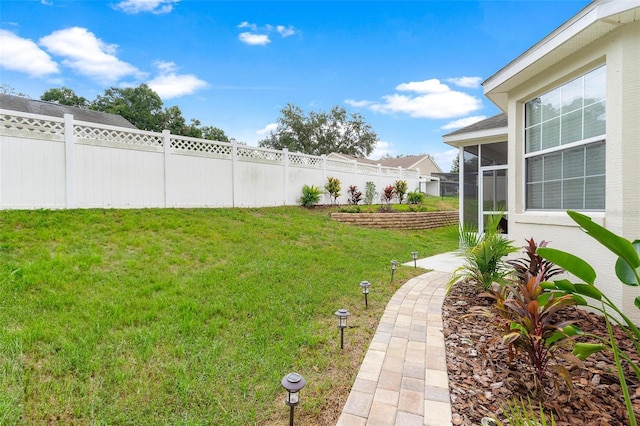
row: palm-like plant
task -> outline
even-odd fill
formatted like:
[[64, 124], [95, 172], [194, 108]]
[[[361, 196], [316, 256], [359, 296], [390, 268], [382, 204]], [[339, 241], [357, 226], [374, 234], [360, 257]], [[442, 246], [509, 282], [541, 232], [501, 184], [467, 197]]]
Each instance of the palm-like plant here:
[[503, 260], [505, 256], [517, 250], [501, 231], [498, 226], [504, 214], [492, 215], [487, 222], [485, 232], [480, 234], [474, 227], [462, 226], [459, 231], [460, 242], [462, 249], [462, 256], [465, 260], [464, 264], [453, 272], [447, 288], [449, 291], [457, 282], [468, 280], [476, 282], [482, 291], [489, 289], [494, 281], [503, 284], [512, 270]]

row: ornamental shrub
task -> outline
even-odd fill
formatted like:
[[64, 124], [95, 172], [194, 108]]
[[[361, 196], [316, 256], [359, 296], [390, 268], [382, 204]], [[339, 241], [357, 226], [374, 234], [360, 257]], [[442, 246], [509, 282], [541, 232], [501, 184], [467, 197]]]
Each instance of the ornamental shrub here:
[[309, 186], [310, 185], [304, 185], [302, 189], [302, 195], [299, 201], [302, 206], [307, 207], [311, 207], [319, 202], [322, 192], [318, 187], [313, 185]]
[[324, 189], [329, 195], [332, 201], [332, 204], [337, 204], [337, 200], [340, 196], [341, 184], [340, 179], [332, 177], [328, 177]]
[[374, 182], [370, 181], [369, 181], [364, 185], [366, 185], [365, 196], [364, 200], [365, 204], [370, 205], [372, 204], [376, 194], [376, 186]]

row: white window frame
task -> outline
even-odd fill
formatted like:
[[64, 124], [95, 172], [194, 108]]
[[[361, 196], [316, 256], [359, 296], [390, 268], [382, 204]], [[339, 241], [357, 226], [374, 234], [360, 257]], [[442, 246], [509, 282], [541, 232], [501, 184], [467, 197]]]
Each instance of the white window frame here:
[[[583, 78], [592, 72], [600, 68], [605, 68], [605, 77], [606, 75], [606, 65], [602, 65], [592, 69], [573, 79], [565, 82], [556, 86], [552, 89], [543, 93], [533, 97], [522, 103], [523, 125], [522, 129], [523, 153], [523, 182], [524, 186], [523, 197], [524, 195], [523, 204], [526, 212], [547, 212], [564, 211], [564, 208], [531, 208], [528, 204], [528, 198], [529, 184], [528, 177], [527, 160], [531, 158], [559, 152], [564, 152], [576, 148], [599, 142], [604, 142], [606, 150], [606, 119], [605, 122], [605, 133], [603, 134], [572, 142], [566, 144], [538, 150], [533, 152], [527, 152], [527, 140], [526, 133], [527, 129], [526, 122], [526, 113], [527, 104], [532, 101], [565, 86], [578, 79]], [[606, 205], [599, 209], [577, 209], [575, 210], [604, 212]], [[605, 164], [605, 170], [603, 175], [606, 180], [606, 161]], [[605, 115], [606, 113], [606, 95], [604, 99], [605, 107]], [[560, 134], [562, 134], [562, 127], [560, 127]], [[583, 205], [585, 195], [583, 193]], [[562, 121], [560, 121], [560, 126], [562, 126]], [[562, 178], [558, 181], [563, 182]], [[586, 107], [583, 105], [582, 110]], [[544, 191], [542, 196], [544, 197]]]

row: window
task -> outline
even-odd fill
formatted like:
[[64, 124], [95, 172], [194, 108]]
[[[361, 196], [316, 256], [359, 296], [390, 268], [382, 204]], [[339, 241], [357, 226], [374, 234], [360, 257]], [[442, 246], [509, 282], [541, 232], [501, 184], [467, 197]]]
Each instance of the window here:
[[525, 110], [526, 209], [559, 210], [571, 209], [590, 210], [605, 210], [605, 156], [606, 122], [605, 90], [606, 86], [606, 68], [603, 66], [526, 103]]

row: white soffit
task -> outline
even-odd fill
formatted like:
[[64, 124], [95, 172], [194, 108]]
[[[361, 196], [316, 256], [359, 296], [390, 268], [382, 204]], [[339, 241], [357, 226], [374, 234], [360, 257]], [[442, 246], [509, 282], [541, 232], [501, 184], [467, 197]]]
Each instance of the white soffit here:
[[606, 1], [595, 1], [553, 32], [495, 74], [486, 80], [483, 84], [485, 95], [505, 111], [508, 91], [551, 66], [562, 60], [619, 27], [629, 22], [640, 21], [640, 0], [608, 0]]

